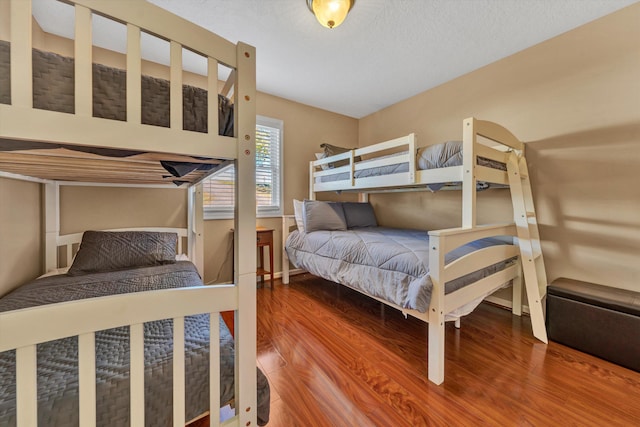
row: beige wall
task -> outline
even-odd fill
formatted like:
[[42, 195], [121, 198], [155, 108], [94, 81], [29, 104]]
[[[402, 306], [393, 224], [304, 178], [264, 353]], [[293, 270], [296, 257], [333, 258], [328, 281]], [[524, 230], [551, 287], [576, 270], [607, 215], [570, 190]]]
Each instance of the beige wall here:
[[9, 17], [10, 13], [10, 5], [8, 1], [0, 1], [0, 40], [5, 40], [5, 41], [9, 40], [10, 36], [10, 21]]
[[40, 184], [4, 178], [0, 178], [0, 297], [23, 283], [36, 277], [41, 274], [42, 264], [41, 241], [41, 221], [40, 217], [41, 203], [41, 193]]
[[[422, 146], [460, 137], [462, 120], [470, 116], [500, 122], [526, 142], [549, 277], [567, 276], [621, 287], [638, 289], [637, 257], [640, 252], [640, 191], [636, 169], [640, 161], [640, 54], [640, 5], [633, 6], [526, 50], [359, 120], [342, 116], [260, 93], [257, 100], [258, 114], [284, 120], [284, 213], [292, 214], [291, 199], [307, 197], [308, 163], [323, 141], [345, 146], [362, 146], [415, 131]], [[137, 225], [184, 225], [185, 193], [181, 190], [127, 190], [75, 188], [62, 190], [63, 231]], [[39, 272], [41, 259], [20, 263], [4, 233], [28, 235], [21, 251], [31, 252], [29, 259], [39, 255], [38, 219], [32, 213], [39, 204], [39, 185], [0, 179], [3, 192], [0, 225], [4, 234], [0, 246], [4, 261], [0, 274], [0, 292]], [[434, 229], [459, 225], [460, 193], [455, 192], [409, 193], [371, 196], [381, 224]], [[229, 219], [205, 222], [205, 281], [231, 281]], [[479, 195], [479, 222], [507, 221], [512, 214], [505, 190], [489, 190]], [[258, 219], [258, 224], [275, 229], [275, 271], [280, 271], [280, 219]], [[7, 265], [20, 270], [9, 275]], [[11, 212], [4, 207], [11, 203]]]
[[[415, 131], [422, 146], [450, 139], [461, 139], [463, 118], [472, 116], [501, 123], [526, 142], [533, 187], [549, 280], [562, 276], [636, 290], [640, 290], [640, 270], [637, 263], [640, 250], [640, 183], [638, 172], [640, 161], [640, 3], [494, 63], [362, 119], [359, 123], [359, 145], [365, 145]], [[392, 225], [408, 224], [427, 228], [454, 225], [460, 214], [459, 194], [408, 193], [401, 195], [376, 196], [372, 198], [382, 222]], [[495, 218], [508, 216], [509, 205], [497, 191], [479, 194], [482, 220], [493, 220], [491, 211], [501, 212]]]
[[[356, 147], [358, 139], [358, 120], [322, 110], [263, 93], [257, 93], [257, 114], [284, 121], [283, 148], [283, 168], [284, 214], [293, 214], [292, 200], [308, 198], [309, 161], [314, 158], [314, 153], [320, 151], [320, 144], [326, 142], [345, 147]], [[232, 281], [231, 251], [231, 235], [229, 231], [233, 226], [233, 220], [205, 220], [205, 283]], [[281, 254], [282, 248], [281, 229], [281, 218], [258, 218], [257, 224], [274, 230], [274, 268], [277, 272], [281, 271]], [[252, 253], [245, 256], [256, 256]]]
[[80, 232], [90, 229], [101, 229], [135, 227], [187, 227], [187, 191], [183, 189], [176, 189], [104, 187], [62, 186], [60, 190], [60, 232], [63, 234]]

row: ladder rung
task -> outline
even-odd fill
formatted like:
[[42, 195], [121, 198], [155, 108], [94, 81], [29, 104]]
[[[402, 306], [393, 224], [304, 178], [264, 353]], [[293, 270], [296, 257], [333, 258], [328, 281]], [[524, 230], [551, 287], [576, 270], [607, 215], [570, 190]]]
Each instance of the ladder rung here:
[[535, 212], [529, 211], [526, 212], [526, 217], [528, 218], [535, 217]]

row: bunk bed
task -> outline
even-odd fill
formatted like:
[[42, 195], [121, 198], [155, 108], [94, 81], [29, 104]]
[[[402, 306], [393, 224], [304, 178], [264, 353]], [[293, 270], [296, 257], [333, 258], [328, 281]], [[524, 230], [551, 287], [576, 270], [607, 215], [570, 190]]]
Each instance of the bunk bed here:
[[[255, 259], [236, 256], [232, 285], [202, 286], [203, 256], [202, 180], [228, 162], [236, 162], [237, 176], [235, 252], [253, 252], [255, 240], [254, 166], [255, 162], [255, 49], [243, 43], [235, 44], [144, 1], [115, 2], [96, 0], [66, 0], [75, 10], [74, 60], [33, 49], [31, 1], [11, 0], [1, 5], [10, 23], [9, 38], [0, 45], [9, 55], [0, 60], [3, 78], [9, 76], [8, 86], [0, 82], [0, 177], [41, 183], [43, 188], [44, 270], [55, 272], [60, 263], [71, 261], [80, 236], [60, 237], [60, 186], [76, 182], [114, 186], [188, 187], [188, 226], [177, 243], [186, 240], [186, 252], [193, 264], [163, 260], [159, 265], [126, 265], [136, 270], [161, 269], [154, 277], [161, 277], [172, 265], [179, 269], [179, 279], [157, 279], [158, 284], [122, 294], [120, 285], [109, 291], [111, 280], [100, 277], [105, 271], [89, 271], [77, 276], [65, 274], [42, 278], [17, 289], [2, 300], [0, 316], [0, 350], [4, 363], [15, 363], [14, 395], [3, 389], [2, 398], [13, 399], [17, 426], [38, 425], [38, 406], [43, 404], [38, 373], [43, 355], [55, 357], [55, 351], [77, 353], [76, 383], [77, 397], [73, 416], [83, 425], [94, 425], [101, 420], [96, 399], [102, 383], [128, 377], [129, 399], [124, 399], [132, 426], [157, 422], [145, 413], [154, 402], [155, 379], [147, 378], [145, 348], [149, 325], [172, 325], [172, 336], [163, 336], [157, 352], [171, 351], [175, 357], [160, 356], [170, 369], [169, 390], [156, 404], [167, 402], [172, 419], [162, 422], [183, 426], [195, 412], [186, 390], [193, 382], [185, 368], [191, 361], [195, 341], [210, 334], [209, 351], [205, 371], [201, 407], [208, 408], [211, 425], [219, 425], [221, 404], [233, 399], [236, 411], [224, 425], [255, 425], [268, 420], [267, 384], [256, 370], [256, 332]], [[141, 31], [153, 34], [170, 42], [169, 81], [151, 81], [169, 92], [168, 109], [161, 112], [164, 122], [158, 123], [145, 119], [144, 100], [155, 92], [143, 89], [146, 80], [141, 71]], [[126, 73], [92, 64], [91, 20], [93, 13], [127, 25]], [[54, 75], [64, 63], [72, 62], [73, 78], [63, 83], [74, 88], [64, 107], [45, 108], [36, 100], [47, 95], [48, 81], [32, 78], [40, 56], [55, 64], [50, 70]], [[202, 54], [207, 62], [206, 91], [183, 86], [182, 48]], [[95, 85], [111, 74], [119, 75], [117, 85], [126, 89], [113, 116], [95, 109]], [[42, 286], [78, 289], [85, 278], [100, 284], [99, 290], [74, 295], [66, 291], [40, 303], [28, 291], [43, 295]], [[101, 355], [106, 329], [113, 335], [124, 329], [128, 329], [129, 352], [122, 348], [109, 356]], [[205, 96], [209, 93], [218, 94], [218, 63], [233, 69], [223, 91], [233, 86], [233, 106], [227, 96]], [[231, 341], [218, 313], [235, 310], [235, 335]], [[208, 108], [188, 112], [184, 100], [190, 93]], [[124, 360], [124, 366], [104, 368], [102, 357]], [[50, 342], [66, 342], [70, 339], [78, 344], [52, 349]], [[129, 286], [133, 280], [118, 265], [117, 272]], [[197, 128], [187, 124], [187, 116], [196, 114]], [[231, 362], [233, 375], [223, 374]], [[89, 257], [92, 262], [105, 263], [104, 259]], [[88, 246], [82, 242], [79, 254]]]
[[[429, 324], [428, 349], [428, 377], [435, 384], [444, 382], [444, 364], [445, 320], [452, 320], [460, 327], [460, 317], [469, 313], [488, 295], [509, 284], [513, 285], [512, 312], [521, 315], [522, 280], [524, 276], [534, 336], [547, 343], [541, 301], [546, 291], [546, 278], [522, 143], [505, 128], [495, 123], [470, 118], [463, 122], [463, 141], [417, 148], [415, 134], [361, 148], [344, 150], [337, 154], [317, 155], [317, 160], [310, 162], [310, 198], [295, 205], [296, 215], [283, 218], [283, 283], [289, 282], [289, 260], [297, 267], [324, 278], [350, 287]], [[390, 191], [439, 190], [452, 184], [462, 190], [462, 219], [460, 228], [427, 231], [379, 228], [368, 198], [369, 193]], [[510, 188], [514, 211], [514, 223], [478, 225], [476, 219], [476, 193], [492, 185]], [[323, 191], [358, 192], [363, 203], [322, 202], [316, 200], [316, 193]]]

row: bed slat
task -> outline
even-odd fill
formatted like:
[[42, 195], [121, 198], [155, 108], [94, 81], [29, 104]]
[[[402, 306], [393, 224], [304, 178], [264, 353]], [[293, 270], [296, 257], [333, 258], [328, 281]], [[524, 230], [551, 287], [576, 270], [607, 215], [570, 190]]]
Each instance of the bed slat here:
[[182, 112], [183, 108], [182, 102], [183, 98], [182, 89], [182, 46], [178, 43], [172, 40], [170, 43], [170, 128], [175, 129], [182, 130], [183, 126], [183, 116]]
[[479, 143], [476, 147], [475, 151], [477, 156], [482, 157], [500, 162], [506, 164], [508, 160], [509, 156], [509, 152], [501, 151], [498, 149], [492, 148]]
[[78, 336], [78, 347], [79, 403], [79, 422], [81, 426], [91, 427], [96, 425], [96, 382], [95, 335], [92, 331]]
[[[102, 15], [114, 18], [118, 21], [129, 22], [151, 34], [160, 35], [167, 40], [173, 40], [191, 49], [208, 57], [215, 57], [221, 62], [230, 67], [236, 67], [236, 46], [224, 38], [194, 24], [144, 0], [115, 1], [111, 0], [73, 0], [74, 3], [79, 4], [97, 11]], [[23, 0], [15, 0], [16, 3], [28, 3]], [[21, 27], [23, 31], [27, 27]], [[11, 21], [15, 22], [25, 22], [23, 21]]]
[[141, 95], [141, 31], [139, 27], [131, 24], [127, 24], [127, 45], [126, 66], [127, 70], [126, 77], [126, 85], [127, 121], [132, 123], [141, 124], [141, 103], [142, 105]]
[[[11, 76], [32, 76], [32, 1], [12, 0], [10, 6], [11, 37], [10, 64], [10, 70]], [[33, 102], [32, 79], [28, 78], [11, 78], [11, 102], [13, 106], [25, 108], [31, 108]]]
[[207, 99], [208, 103], [207, 118], [207, 127], [208, 133], [217, 134], [219, 127], [218, 104], [218, 97], [212, 95], [219, 92], [217, 89], [218, 85], [218, 62], [213, 58], [208, 58], [207, 62], [208, 78], [208, 94]]
[[484, 181], [492, 183], [507, 185], [509, 184], [507, 172], [502, 170], [479, 165], [476, 165], [476, 179], [479, 181]]
[[30, 426], [37, 426], [37, 358], [36, 345], [30, 345], [16, 349], [16, 407], [17, 427]]
[[184, 368], [185, 364], [184, 343], [185, 339], [184, 330], [184, 317], [175, 317], [173, 320], [173, 414], [174, 426], [185, 426], [185, 375]]
[[210, 324], [209, 373], [209, 377], [210, 381], [209, 385], [210, 393], [210, 401], [209, 405], [210, 411], [210, 427], [218, 427], [220, 424], [220, 375], [220, 348], [219, 317], [218, 313], [210, 313]]
[[473, 228], [459, 227], [447, 229], [429, 231], [430, 239], [437, 237], [442, 238], [441, 249], [443, 253], [447, 253], [469, 242], [487, 237], [504, 236], [516, 236], [516, 229], [515, 224], [511, 223], [501, 224], [481, 225]]
[[79, 116], [92, 117], [92, 38], [91, 19], [92, 13], [90, 9], [80, 5], [75, 5], [75, 29], [74, 52], [75, 76], [74, 75], [75, 87], [75, 114]]
[[130, 326], [130, 414], [132, 426], [144, 426], [145, 409], [144, 386], [144, 323], [139, 323]]
[[468, 274], [499, 262], [519, 255], [518, 247], [511, 245], [497, 245], [480, 249], [463, 256], [445, 266], [444, 270], [443, 279], [445, 283]]
[[407, 135], [394, 139], [367, 146], [360, 148], [355, 149], [354, 155], [357, 156], [369, 154], [379, 151], [401, 147], [405, 145], [410, 146], [415, 140], [415, 134], [411, 134]]

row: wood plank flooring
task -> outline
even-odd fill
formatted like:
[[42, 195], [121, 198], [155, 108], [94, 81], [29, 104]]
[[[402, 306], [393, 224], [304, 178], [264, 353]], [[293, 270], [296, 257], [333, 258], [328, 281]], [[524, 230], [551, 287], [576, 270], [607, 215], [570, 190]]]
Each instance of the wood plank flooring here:
[[346, 288], [307, 274], [293, 277], [289, 286], [276, 282], [275, 290], [258, 288], [258, 363], [269, 379], [272, 393], [270, 426], [413, 426], [441, 425], [559, 426], [564, 425], [597, 426], [640, 426], [640, 374], [555, 343], [544, 345], [533, 338], [529, 318], [512, 316], [507, 310], [484, 304], [462, 320], [462, 329], [456, 330], [451, 323], [446, 327], [446, 373], [444, 385], [438, 386], [427, 381], [426, 372], [427, 325], [415, 319], [406, 319], [398, 312]]

